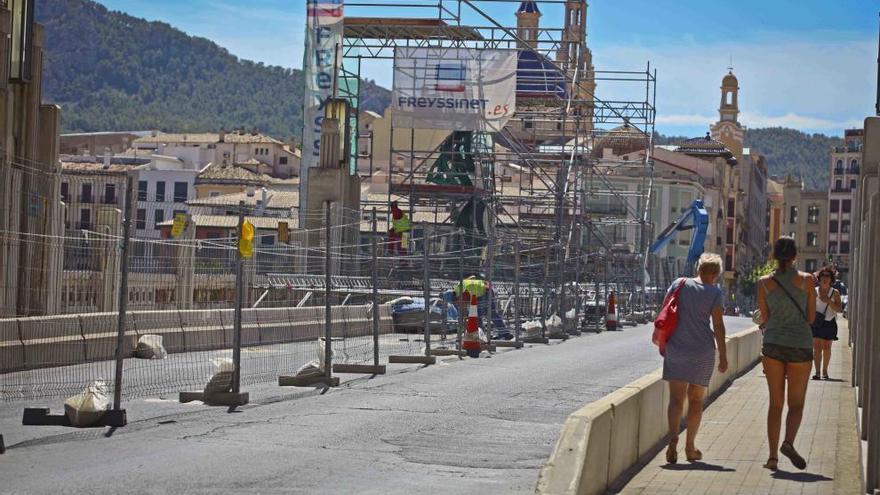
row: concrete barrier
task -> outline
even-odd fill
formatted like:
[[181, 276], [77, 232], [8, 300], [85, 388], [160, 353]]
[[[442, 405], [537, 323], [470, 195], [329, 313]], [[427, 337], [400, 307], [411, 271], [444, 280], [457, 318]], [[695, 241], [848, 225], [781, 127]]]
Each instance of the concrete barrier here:
[[[67, 365], [114, 359], [117, 334], [117, 313], [94, 313], [90, 314], [43, 317], [0, 319], [0, 373]], [[169, 353], [179, 353], [230, 348], [233, 340], [233, 310], [136, 311], [128, 313], [128, 327], [125, 337], [124, 357], [132, 357], [134, 348], [139, 337], [146, 334], [157, 334], [163, 336], [163, 345]], [[254, 346], [313, 340], [324, 335], [323, 307], [246, 309], [242, 311], [242, 346]], [[372, 331], [372, 318], [366, 306], [337, 306], [332, 309], [334, 336], [354, 337], [370, 335]], [[380, 305], [380, 333], [390, 333], [393, 329], [390, 305]]]
[[[549, 459], [540, 473], [535, 493], [550, 495], [574, 494], [591, 495], [604, 493], [610, 488], [619, 487], [630, 470], [655, 454], [665, 441], [668, 431], [666, 410], [669, 402], [668, 386], [662, 380], [662, 372], [658, 370], [635, 381], [595, 402], [587, 405], [569, 416], [563, 425], [559, 438]], [[733, 380], [753, 367], [759, 360], [762, 334], [756, 327], [728, 338], [728, 371], [722, 374], [715, 371], [708, 390], [709, 397], [719, 393]]]

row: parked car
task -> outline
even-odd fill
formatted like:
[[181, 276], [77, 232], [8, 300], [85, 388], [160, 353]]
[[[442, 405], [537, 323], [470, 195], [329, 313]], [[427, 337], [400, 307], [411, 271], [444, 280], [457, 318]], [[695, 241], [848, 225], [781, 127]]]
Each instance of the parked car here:
[[[393, 326], [396, 333], [424, 333], [424, 313], [425, 309], [424, 298], [402, 297], [391, 301]], [[439, 298], [432, 298], [429, 302], [429, 331], [434, 334], [457, 333], [458, 311], [456, 307]], [[446, 317], [445, 323], [443, 317], [445, 311]]]

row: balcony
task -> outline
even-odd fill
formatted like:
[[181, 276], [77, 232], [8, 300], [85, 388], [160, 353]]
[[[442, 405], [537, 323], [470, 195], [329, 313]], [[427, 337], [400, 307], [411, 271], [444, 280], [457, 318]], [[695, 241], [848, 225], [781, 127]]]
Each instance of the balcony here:
[[836, 146], [832, 148], [835, 153], [859, 153], [863, 150], [861, 145], [848, 145], [846, 146]]
[[79, 198], [78, 199], [79, 203], [86, 204], [92, 204], [94, 201], [94, 196], [90, 194], [82, 194], [77, 197]]
[[119, 201], [118, 202], [118, 197], [114, 196], [110, 197], [106, 196], [102, 199], [102, 204], [107, 205], [118, 205]]

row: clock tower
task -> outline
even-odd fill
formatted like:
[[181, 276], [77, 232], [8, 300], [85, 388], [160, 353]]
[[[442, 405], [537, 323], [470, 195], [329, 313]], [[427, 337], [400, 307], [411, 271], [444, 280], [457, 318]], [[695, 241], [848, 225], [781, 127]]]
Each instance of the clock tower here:
[[738, 121], [738, 92], [739, 88], [737, 79], [731, 68], [722, 80], [721, 91], [721, 101], [719, 109], [719, 116], [720, 120], [711, 126], [711, 134], [712, 138], [724, 144], [733, 154], [737, 161], [742, 161], [743, 155], [744, 130]]

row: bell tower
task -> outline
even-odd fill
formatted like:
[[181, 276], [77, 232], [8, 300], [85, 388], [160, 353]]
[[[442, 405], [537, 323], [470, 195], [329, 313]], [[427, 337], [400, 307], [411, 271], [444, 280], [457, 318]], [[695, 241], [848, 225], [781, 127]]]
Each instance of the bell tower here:
[[541, 14], [535, 1], [522, 1], [516, 14], [517, 20], [517, 36], [524, 42], [518, 42], [518, 47], [520, 50], [527, 49], [527, 45], [533, 47], [537, 47], [539, 25]]
[[587, 13], [588, 5], [586, 0], [566, 0], [565, 7], [565, 16], [563, 22], [563, 31], [559, 49], [556, 54], [556, 63], [564, 69], [573, 81], [576, 74], [579, 83], [574, 89], [574, 98], [579, 101], [576, 110], [583, 118], [581, 127], [584, 131], [592, 130], [593, 98], [596, 89], [595, 72], [592, 61], [592, 54], [586, 43], [587, 31]]
[[738, 121], [739, 110], [738, 105], [738, 81], [731, 68], [722, 80], [721, 88], [721, 100], [719, 110], [719, 121], [711, 126], [711, 137], [725, 145], [733, 154], [739, 163], [743, 158], [744, 129]]

